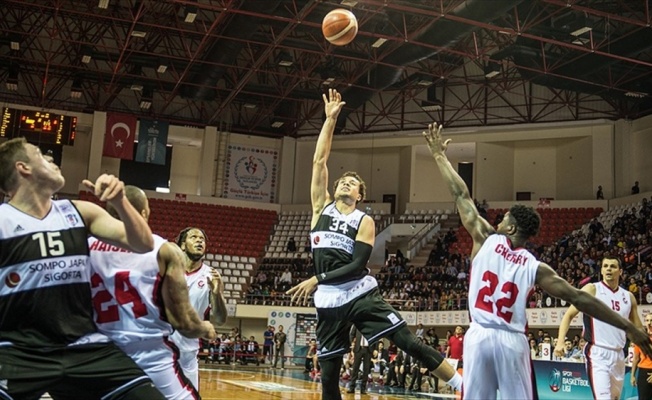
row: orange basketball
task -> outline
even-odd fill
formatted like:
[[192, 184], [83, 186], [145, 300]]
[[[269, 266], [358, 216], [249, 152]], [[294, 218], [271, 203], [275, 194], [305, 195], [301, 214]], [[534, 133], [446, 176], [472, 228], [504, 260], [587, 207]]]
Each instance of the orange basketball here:
[[351, 12], [345, 9], [335, 9], [328, 13], [324, 18], [322, 24], [322, 31], [325, 38], [331, 43], [338, 46], [342, 46], [351, 42], [357, 34], [358, 30], [358, 24], [355, 15]]

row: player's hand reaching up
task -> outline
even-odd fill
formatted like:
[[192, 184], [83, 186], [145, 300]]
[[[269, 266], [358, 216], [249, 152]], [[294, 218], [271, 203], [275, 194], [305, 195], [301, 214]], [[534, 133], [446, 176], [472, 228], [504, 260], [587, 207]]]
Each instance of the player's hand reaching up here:
[[82, 182], [86, 187], [93, 191], [100, 201], [104, 202], [119, 201], [124, 197], [124, 183], [113, 175], [105, 174], [101, 174], [94, 183], [85, 179]]
[[426, 140], [431, 153], [434, 156], [445, 153], [451, 140], [452, 139], [448, 139], [444, 140], [441, 133], [442, 131], [443, 125], [439, 125], [435, 122], [428, 125], [428, 131], [424, 131], [422, 134]]
[[648, 333], [632, 325], [632, 328], [627, 330], [627, 335], [631, 342], [632, 342], [638, 346], [644, 354], [651, 358], [652, 358], [652, 343], [648, 334]]
[[337, 118], [342, 108], [346, 103], [342, 101], [341, 94], [337, 90], [333, 89], [329, 89], [328, 97], [326, 94], [323, 94], [323, 98], [325, 105], [325, 113], [327, 118]]

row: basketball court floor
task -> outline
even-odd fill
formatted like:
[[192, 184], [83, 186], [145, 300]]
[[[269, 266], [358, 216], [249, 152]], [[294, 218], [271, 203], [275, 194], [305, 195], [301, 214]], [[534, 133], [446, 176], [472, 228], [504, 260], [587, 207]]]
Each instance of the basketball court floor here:
[[[244, 367], [240, 366], [215, 367], [200, 364], [200, 393], [203, 400], [227, 400], [242, 399], [247, 400], [292, 399], [321, 400], [321, 387], [318, 379], [313, 379], [301, 369], [274, 370], [267, 368]], [[459, 396], [452, 395], [411, 392], [400, 389], [369, 384], [366, 395], [345, 393], [342, 386], [342, 399], [397, 400], [419, 399], [446, 400], [459, 398]]]

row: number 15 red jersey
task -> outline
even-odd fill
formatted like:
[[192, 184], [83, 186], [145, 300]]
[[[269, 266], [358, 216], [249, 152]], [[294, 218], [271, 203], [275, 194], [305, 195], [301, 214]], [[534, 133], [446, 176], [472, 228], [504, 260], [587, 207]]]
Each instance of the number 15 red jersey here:
[[470, 277], [469, 295], [470, 317], [473, 322], [489, 328], [494, 327], [520, 332], [526, 332], [527, 319], [526, 310], [527, 298], [535, 283], [537, 270], [539, 262], [530, 252], [523, 248], [512, 249], [510, 240], [505, 235], [495, 234], [488, 237], [476, 255], [472, 262]]

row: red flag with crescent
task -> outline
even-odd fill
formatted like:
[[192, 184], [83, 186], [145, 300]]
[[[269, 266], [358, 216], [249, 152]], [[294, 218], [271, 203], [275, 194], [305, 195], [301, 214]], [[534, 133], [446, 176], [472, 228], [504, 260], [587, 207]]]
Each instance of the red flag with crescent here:
[[133, 156], [134, 142], [136, 134], [137, 117], [125, 114], [107, 113], [106, 126], [106, 130], [104, 140], [103, 156], [132, 160]]

